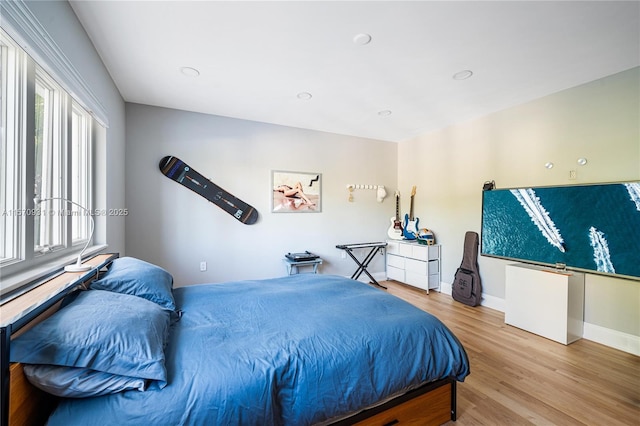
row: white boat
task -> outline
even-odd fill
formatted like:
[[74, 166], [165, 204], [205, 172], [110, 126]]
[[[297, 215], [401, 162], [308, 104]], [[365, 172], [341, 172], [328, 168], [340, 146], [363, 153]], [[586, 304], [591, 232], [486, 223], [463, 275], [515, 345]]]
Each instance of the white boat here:
[[532, 221], [546, 238], [550, 244], [554, 246], [564, 253], [565, 249], [564, 241], [559, 231], [550, 217], [548, 213], [541, 203], [539, 197], [537, 197], [533, 189], [529, 188], [525, 189], [514, 189], [510, 190], [529, 215]]
[[598, 272], [615, 273], [615, 269], [611, 261], [608, 243], [604, 233], [592, 226], [589, 230], [589, 236], [594, 256], [594, 263], [595, 261]]
[[634, 182], [636, 183], [626, 183], [624, 184], [629, 194], [631, 201], [635, 203], [636, 207], [637, 210], [640, 211], [640, 183]]

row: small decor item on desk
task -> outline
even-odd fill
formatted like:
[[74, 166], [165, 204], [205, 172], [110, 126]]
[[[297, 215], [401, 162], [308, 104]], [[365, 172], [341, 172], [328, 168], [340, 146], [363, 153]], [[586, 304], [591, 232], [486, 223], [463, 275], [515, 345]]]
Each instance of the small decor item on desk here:
[[284, 256], [288, 259], [292, 261], [297, 261], [297, 262], [313, 260], [318, 259], [320, 256], [314, 254], [308, 251], [304, 251], [306, 252], [292, 253], [288, 253]]
[[483, 185], [483, 191], [489, 191], [494, 189], [495, 187], [495, 181], [491, 180], [493, 181], [486, 181]]
[[423, 228], [419, 230], [419, 231], [416, 238], [418, 242], [419, 243], [425, 245], [434, 245], [435, 243], [435, 237], [434, 233], [430, 230], [425, 228]]

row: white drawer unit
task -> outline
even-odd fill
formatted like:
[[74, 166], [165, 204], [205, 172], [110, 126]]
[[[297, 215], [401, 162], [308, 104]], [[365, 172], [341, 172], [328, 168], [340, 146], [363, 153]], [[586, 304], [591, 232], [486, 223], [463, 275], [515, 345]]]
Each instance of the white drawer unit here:
[[505, 323], [556, 341], [566, 345], [582, 338], [584, 326], [583, 318], [584, 314], [584, 303], [585, 281], [583, 273], [571, 271], [559, 271], [544, 267], [522, 264], [512, 264], [506, 266], [505, 308]]
[[422, 245], [415, 241], [410, 241], [388, 240], [386, 250], [386, 269], [387, 279], [394, 280], [429, 291], [431, 289], [439, 289], [441, 280], [440, 260], [441, 252], [441, 246], [437, 244], [435, 245]]

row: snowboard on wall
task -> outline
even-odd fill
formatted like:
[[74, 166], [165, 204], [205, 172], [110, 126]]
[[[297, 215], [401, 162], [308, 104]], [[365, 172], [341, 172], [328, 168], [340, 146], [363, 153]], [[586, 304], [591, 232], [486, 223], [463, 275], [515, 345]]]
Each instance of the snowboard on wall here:
[[254, 224], [258, 218], [258, 213], [255, 208], [231, 194], [208, 179], [178, 158], [173, 156], [164, 156], [159, 164], [160, 171], [167, 177], [195, 192], [222, 209], [239, 221], [247, 225]]

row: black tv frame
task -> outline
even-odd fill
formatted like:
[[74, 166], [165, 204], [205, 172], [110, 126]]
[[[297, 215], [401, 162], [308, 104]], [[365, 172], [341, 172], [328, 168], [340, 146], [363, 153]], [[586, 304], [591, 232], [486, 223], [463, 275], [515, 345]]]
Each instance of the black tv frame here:
[[[640, 281], [640, 207], [638, 200], [634, 211], [631, 190], [624, 184], [631, 184], [636, 189], [640, 188], [640, 181], [624, 181], [620, 182], [593, 183], [568, 185], [497, 188], [493, 185], [483, 185], [480, 255], [483, 256], [559, 269], [565, 269], [618, 278]], [[608, 237], [614, 242], [613, 246], [620, 251], [611, 254], [610, 261], [617, 260], [622, 268], [618, 271], [615, 267], [616, 262], [610, 262], [608, 266], [616, 269], [613, 273], [606, 270], [607, 262], [603, 260], [598, 267], [594, 259], [589, 265], [587, 243], [591, 244], [591, 255], [608, 251], [601, 247], [611, 248]], [[558, 219], [559, 236], [544, 221], [533, 221], [532, 217], [540, 218], [540, 210], [530, 201], [536, 197], [549, 217]], [[623, 188], [629, 195], [629, 204], [620, 204], [620, 210], [606, 204], [609, 199], [618, 202], [624, 198]], [[613, 226], [617, 220], [631, 225], [628, 230], [620, 226]], [[509, 225], [504, 229], [496, 230], [499, 223]], [[571, 212], [576, 212], [580, 217], [572, 221]], [[507, 205], [496, 206], [502, 197]], [[525, 246], [530, 240], [534, 240], [531, 246]], [[593, 235], [588, 223], [595, 229]], [[630, 216], [631, 222], [623, 221]], [[532, 189], [533, 195], [525, 190]], [[537, 222], [544, 222], [540, 228]], [[599, 258], [607, 260], [607, 255]], [[592, 209], [584, 207], [588, 204]], [[551, 225], [556, 222], [552, 218]], [[597, 270], [603, 266], [605, 270]], [[529, 209], [535, 213], [529, 214]]]

